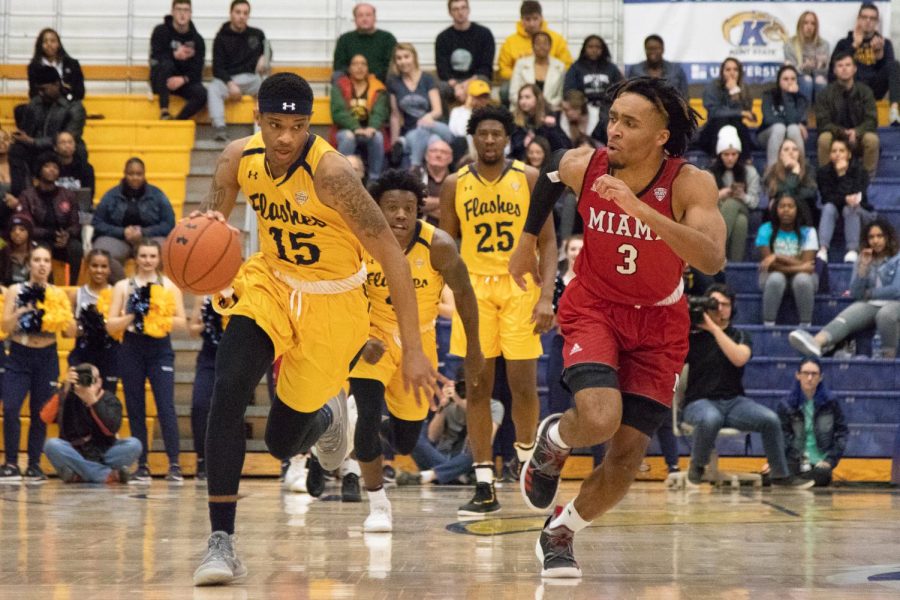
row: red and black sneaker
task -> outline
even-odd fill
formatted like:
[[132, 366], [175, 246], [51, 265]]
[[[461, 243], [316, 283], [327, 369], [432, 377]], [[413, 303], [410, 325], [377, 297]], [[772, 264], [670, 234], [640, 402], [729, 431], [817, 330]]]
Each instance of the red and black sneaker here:
[[531, 458], [521, 469], [520, 480], [520, 488], [526, 505], [531, 509], [538, 512], [544, 512], [553, 505], [557, 495], [562, 468], [571, 450], [560, 448], [549, 439], [548, 434], [549, 428], [563, 416], [560, 412], [549, 416], [543, 420], [539, 426], [534, 452]]
[[562, 511], [564, 507], [557, 507], [547, 520], [536, 544], [535, 551], [538, 559], [542, 564], [541, 576], [547, 578], [582, 578], [582, 572], [574, 556], [574, 532], [564, 526], [550, 528], [550, 524]]

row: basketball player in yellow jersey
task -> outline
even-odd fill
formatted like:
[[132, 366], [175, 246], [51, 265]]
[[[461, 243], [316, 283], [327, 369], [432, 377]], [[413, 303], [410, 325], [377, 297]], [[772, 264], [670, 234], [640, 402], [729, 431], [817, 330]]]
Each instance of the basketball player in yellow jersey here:
[[[350, 389], [355, 399], [358, 412], [354, 447], [361, 469], [370, 504], [370, 513], [364, 524], [365, 532], [388, 532], [392, 530], [391, 506], [383, 489], [380, 429], [382, 411], [386, 400], [390, 416], [393, 447], [400, 454], [410, 454], [416, 445], [430, 403], [419, 401], [404, 390], [399, 371], [402, 346], [397, 336], [397, 319], [382, 267], [373, 257], [367, 257], [367, 290], [371, 304], [369, 340], [350, 376]], [[452, 290], [468, 341], [465, 353], [465, 371], [477, 375], [485, 365], [478, 334], [478, 307], [466, 267], [460, 257], [454, 240], [444, 232], [417, 218], [424, 204], [425, 190], [420, 180], [406, 170], [388, 170], [370, 186], [370, 193], [380, 207], [400, 246], [404, 249], [413, 277], [419, 312], [419, 322], [424, 348], [433, 366], [437, 367], [437, 349], [435, 325], [441, 293], [445, 282]]]
[[[538, 176], [537, 170], [518, 161], [505, 160], [503, 153], [514, 126], [511, 114], [504, 107], [489, 106], [473, 111], [466, 131], [472, 135], [477, 156], [474, 163], [447, 177], [442, 185], [440, 227], [455, 239], [460, 237], [460, 253], [468, 269], [478, 302], [480, 342], [487, 362], [479, 378], [465, 374], [469, 385], [467, 427], [476, 473], [476, 487], [473, 499], [458, 510], [461, 515], [480, 515], [501, 510], [495, 494], [492, 458], [490, 401], [494, 383], [495, 358], [501, 355], [506, 359], [507, 377], [512, 398], [512, 417], [516, 431], [516, 456], [520, 464], [528, 460], [533, 447], [539, 412], [536, 365], [542, 349], [539, 335], [550, 328], [553, 316], [551, 305], [556, 268], [557, 252], [552, 224], [548, 222], [539, 235], [540, 263], [544, 286], [539, 288], [532, 281], [524, 293], [513, 281], [507, 271], [508, 262], [522, 232], [530, 200], [530, 192]], [[449, 353], [462, 356], [465, 350], [465, 338], [458, 316], [454, 316]]]
[[214, 297], [215, 308], [231, 318], [217, 351], [216, 376], [206, 439], [209, 506], [212, 533], [208, 541], [208, 550], [194, 574], [194, 585], [226, 584], [247, 574], [234, 551], [233, 538], [237, 496], [245, 449], [242, 417], [254, 389], [277, 355], [282, 357], [281, 371], [266, 430], [266, 442], [270, 452], [281, 460], [309, 450], [314, 443], [324, 468], [335, 469], [348, 454], [346, 396], [342, 388], [368, 336], [368, 302], [364, 289], [363, 249], [379, 261], [389, 282], [402, 348], [403, 381], [413, 396], [425, 401], [433, 395], [436, 372], [422, 349], [415, 296], [408, 264], [381, 211], [362, 186], [349, 163], [320, 138], [308, 132], [314, 94], [306, 81], [294, 74], [280, 73], [266, 79], [259, 89], [256, 117], [261, 132], [228, 145], [219, 158], [206, 206], [207, 216], [225, 221], [235, 204], [237, 193], [242, 190], [257, 213], [262, 250], [245, 261], [229, 289]]

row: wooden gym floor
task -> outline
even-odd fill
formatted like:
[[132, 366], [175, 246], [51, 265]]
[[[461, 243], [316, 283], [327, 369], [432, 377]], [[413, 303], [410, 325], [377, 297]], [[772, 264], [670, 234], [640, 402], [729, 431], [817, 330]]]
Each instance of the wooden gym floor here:
[[[527, 513], [513, 485], [498, 491], [504, 509], [496, 518], [464, 523], [456, 519], [455, 508], [469, 498], [470, 487], [391, 488], [388, 493], [393, 502], [395, 530], [392, 535], [363, 535], [361, 528], [368, 504], [341, 504], [337, 487], [329, 487], [321, 500], [282, 491], [274, 479], [244, 479], [238, 513], [238, 552], [250, 570], [245, 583], [225, 588], [192, 588], [190, 576], [205, 548], [208, 531], [205, 488], [188, 479], [180, 488], [156, 479], [150, 487], [66, 485], [54, 480], [39, 486], [0, 486], [0, 598], [77, 600], [85, 598], [171, 599], [331, 598], [418, 599], [632, 598], [653, 600], [778, 598], [801, 599], [900, 598], [900, 493], [892, 490], [843, 487], [824, 491], [719, 491], [706, 487], [698, 492], [668, 492], [661, 483], [638, 483], [619, 507], [578, 536], [575, 551], [586, 576], [579, 582], [542, 582], [532, 549], [543, 518]], [[577, 488], [575, 482], [565, 482], [562, 497], [569, 499]]]

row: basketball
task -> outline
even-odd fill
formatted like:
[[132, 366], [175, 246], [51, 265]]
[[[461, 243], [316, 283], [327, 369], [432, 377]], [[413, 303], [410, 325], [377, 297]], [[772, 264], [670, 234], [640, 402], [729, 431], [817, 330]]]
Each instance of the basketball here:
[[239, 232], [231, 228], [225, 223], [202, 216], [181, 220], [169, 234], [164, 245], [162, 258], [165, 271], [170, 278], [180, 289], [199, 295], [205, 295], [218, 292], [228, 287], [242, 264], [241, 247]]

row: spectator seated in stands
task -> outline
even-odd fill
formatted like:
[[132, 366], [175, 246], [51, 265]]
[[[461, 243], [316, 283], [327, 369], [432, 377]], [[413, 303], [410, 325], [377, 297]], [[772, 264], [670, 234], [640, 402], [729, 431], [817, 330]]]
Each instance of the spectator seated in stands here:
[[433, 136], [430, 140], [426, 153], [424, 167], [417, 167], [412, 170], [425, 187], [426, 191], [422, 209], [422, 217], [428, 222], [437, 226], [440, 218], [440, 192], [443, 182], [450, 173], [450, 167], [453, 157], [452, 149], [449, 145], [437, 136]]
[[566, 135], [573, 148], [586, 144], [595, 148], [600, 146], [598, 126], [598, 120], [592, 121], [591, 112], [585, 94], [579, 90], [571, 89], [564, 94], [559, 122], [559, 126]]
[[59, 394], [53, 396], [41, 411], [41, 419], [48, 425], [54, 422], [59, 423], [59, 437], [45, 441], [44, 451], [62, 481], [66, 483], [86, 482], [91, 483], [128, 483], [130, 466], [137, 460], [141, 453], [141, 443], [135, 437], [117, 438], [122, 420], [122, 404], [114, 393], [102, 389], [103, 380], [97, 367], [89, 363], [83, 363], [68, 370], [65, 384]]
[[433, 135], [437, 135], [449, 144], [454, 138], [446, 123], [439, 120], [442, 116], [442, 108], [439, 93], [432, 75], [421, 70], [416, 49], [411, 43], [398, 43], [395, 49], [391, 72], [386, 84], [390, 94], [391, 113], [390, 122], [392, 144], [391, 162], [394, 166], [407, 162], [410, 167], [422, 166], [429, 139]]
[[92, 222], [94, 233], [93, 247], [107, 251], [111, 257], [111, 282], [115, 283], [124, 277], [123, 262], [132, 256], [135, 249], [142, 239], [148, 238], [162, 244], [170, 231], [174, 228], [175, 217], [171, 203], [162, 190], [146, 181], [144, 162], [138, 158], [131, 158], [126, 162], [122, 182], [105, 193], [95, 211]]
[[[403, 485], [466, 483], [462, 478], [469, 474], [473, 466], [472, 454], [467, 442], [466, 403], [466, 389], [464, 376], [460, 374], [455, 382], [448, 382], [444, 387], [438, 407], [431, 417], [427, 428], [422, 428], [419, 439], [411, 455], [420, 471], [416, 474], [401, 471], [397, 473], [397, 485]], [[503, 420], [504, 408], [502, 402], [492, 399], [490, 403], [492, 427], [492, 439]]]
[[37, 182], [35, 187], [27, 188], [19, 197], [21, 214], [29, 219], [33, 224], [33, 241], [52, 249], [52, 259], [68, 263], [69, 267], [69, 281], [56, 281], [56, 285], [74, 285], [77, 280], [83, 254], [79, 216], [75, 193], [57, 185], [60, 169], [59, 159], [52, 153], [47, 153], [38, 158], [35, 164], [37, 168]]
[[256, 97], [263, 78], [270, 72], [271, 55], [270, 47], [262, 30], [247, 25], [251, 8], [248, 0], [235, 0], [231, 2], [229, 20], [222, 25], [214, 40], [213, 49], [213, 79], [208, 88], [208, 108], [210, 119], [215, 130], [215, 141], [228, 142], [225, 118], [225, 100], [238, 101], [245, 95]]
[[390, 119], [390, 106], [388, 93], [384, 85], [373, 74], [369, 73], [367, 59], [362, 55], [357, 53], [351, 60], [346, 74], [337, 79], [331, 93], [331, 112], [336, 138], [337, 150], [344, 155], [357, 154], [359, 150], [364, 150], [368, 165], [368, 180], [373, 181], [379, 177], [383, 168], [385, 154], [383, 129]]
[[877, 133], [877, 109], [874, 95], [868, 86], [853, 79], [857, 69], [852, 56], [849, 52], [835, 52], [832, 65], [835, 78], [817, 98], [815, 110], [818, 133], [818, 166], [828, 164], [832, 139], [837, 135], [841, 134], [847, 139], [854, 154], [862, 157], [863, 167], [871, 179], [877, 171], [880, 143]]
[[740, 161], [741, 145], [737, 130], [728, 124], [719, 130], [716, 158], [709, 168], [716, 181], [718, 190], [719, 208], [726, 223], [726, 249], [728, 262], [739, 262], [744, 261], [749, 223], [749, 211], [756, 208], [759, 204], [760, 178], [753, 164]]
[[93, 198], [95, 189], [95, 174], [93, 166], [82, 156], [77, 153], [77, 146], [75, 138], [67, 131], [62, 131], [56, 135], [54, 150], [60, 162], [60, 175], [57, 181], [57, 186], [74, 191], [81, 189], [90, 190], [90, 197]]
[[526, 149], [526, 153], [524, 161], [527, 165], [531, 166], [539, 170], [549, 163], [552, 153], [550, 149], [549, 142], [544, 138], [540, 136], [536, 136], [531, 140]]
[[832, 480], [832, 473], [840, 461], [846, 448], [849, 433], [848, 426], [839, 402], [832, 394], [822, 379], [821, 363], [814, 357], [801, 360], [791, 392], [779, 403], [778, 412], [785, 442], [787, 463], [792, 475], [814, 480], [816, 487], [828, 486]]
[[486, 106], [492, 102], [490, 85], [485, 81], [474, 77], [465, 85], [466, 93], [464, 103], [451, 109], [448, 120], [448, 126], [455, 139], [451, 144], [454, 150], [454, 157], [460, 158], [467, 152], [474, 156], [474, 144], [467, 132], [468, 122], [474, 110]]
[[354, 5], [352, 12], [356, 30], [343, 33], [338, 39], [335, 46], [333, 57], [333, 70], [335, 78], [347, 72], [351, 59], [356, 55], [361, 54], [366, 57], [370, 71], [381, 81], [386, 83], [389, 68], [394, 56], [394, 52], [397, 41], [393, 34], [376, 28], [376, 9], [372, 4], [361, 2]]
[[882, 342], [881, 358], [896, 358], [900, 326], [900, 258], [897, 234], [889, 222], [880, 217], [867, 224], [863, 232], [862, 247], [855, 265], [850, 286], [850, 294], [855, 301], [814, 336], [805, 331], [795, 330], [789, 336], [789, 341], [793, 347], [804, 355], [820, 357], [854, 334], [874, 327]]
[[519, 91], [516, 103], [512, 111], [516, 127], [510, 138], [510, 143], [509, 157], [519, 160], [524, 160], [526, 147], [535, 136], [541, 136], [548, 140], [552, 151], [571, 148], [571, 143], [566, 135], [559, 126], [556, 118], [547, 111], [541, 91], [535, 84], [526, 84]]
[[818, 248], [818, 241], [815, 229], [809, 226], [795, 199], [789, 195], [783, 195], [777, 198], [769, 210], [769, 219], [759, 227], [755, 243], [761, 257], [759, 284], [763, 292], [762, 309], [764, 325], [774, 325], [786, 288], [789, 282], [799, 315], [800, 326], [806, 328], [811, 325], [815, 295], [818, 285], [818, 278], [815, 268], [815, 255]]
[[205, 59], [205, 42], [195, 27], [191, 19], [192, 11], [190, 0], [173, 0], [171, 14], [166, 16], [163, 23], [155, 27], [152, 33], [150, 43], [150, 81], [153, 93], [158, 95], [161, 119], [170, 119], [169, 106], [170, 93], [185, 98], [185, 105], [175, 118], [179, 120], [189, 119], [207, 104], [207, 89], [202, 85], [203, 70]]
[[58, 33], [53, 28], [45, 28], [40, 31], [35, 42], [34, 52], [27, 69], [29, 85], [29, 97], [32, 98], [38, 94], [38, 85], [36, 81], [37, 71], [43, 66], [48, 66], [56, 69], [61, 78], [63, 86], [63, 93], [68, 100], [83, 100], [85, 96], [84, 77], [79, 62], [75, 59], [69, 56], [63, 47]]
[[785, 42], [784, 47], [785, 64], [794, 66], [799, 74], [798, 80], [799, 90], [811, 106], [828, 84], [830, 47], [828, 42], [819, 36], [819, 24], [817, 14], [811, 11], [804, 11], [798, 19], [796, 34]]
[[689, 99], [688, 83], [684, 71], [677, 65], [663, 59], [664, 47], [664, 40], [658, 34], [651, 34], [644, 39], [644, 47], [646, 60], [631, 66], [627, 73], [627, 78], [648, 77], [666, 79], [669, 84], [680, 92], [683, 98]]
[[779, 68], [775, 86], [762, 94], [762, 123], [757, 134], [760, 144], [766, 146], [766, 167], [776, 163], [783, 140], [790, 139], [795, 143], [801, 154], [805, 154], [805, 141], [809, 135], [806, 125], [809, 104], [806, 98], [800, 94], [797, 79], [798, 73], [792, 65], [784, 65]]
[[76, 140], [77, 153], [86, 159], [87, 151], [82, 138], [86, 116], [82, 103], [77, 100], [70, 101], [62, 95], [62, 86], [59, 74], [53, 67], [43, 66], [36, 70], [34, 81], [39, 93], [25, 105], [17, 106], [15, 110], [17, 129], [11, 134], [14, 141], [9, 151], [9, 159], [11, 174], [11, 193], [18, 196], [31, 182], [32, 176], [36, 176], [38, 165], [33, 164], [38, 156], [53, 149], [55, 137], [60, 131], [68, 131]]
[[709, 155], [714, 155], [717, 140], [718, 130], [725, 125], [732, 125], [738, 130], [743, 150], [742, 158], [748, 158], [754, 147], [749, 129], [749, 125], [756, 125], [756, 116], [752, 111], [753, 99], [744, 83], [744, 72], [739, 59], [728, 57], [721, 63], [719, 77], [708, 82], [703, 93], [703, 105], [707, 112], [707, 121], [699, 133], [697, 146]]
[[[846, 53], [851, 54], [856, 67], [855, 80], [869, 86], [876, 100], [888, 95], [890, 103], [890, 122], [892, 126], [900, 125], [900, 109], [897, 104], [900, 100], [900, 64], [896, 61], [891, 40], [884, 37], [879, 31], [879, 9], [874, 2], [863, 2], [858, 12], [857, 20], [854, 29], [848, 32], [846, 37], [837, 42], [831, 61], [832, 68], [838, 57]], [[832, 82], [836, 79], [836, 73], [832, 72], [829, 77]]]
[[692, 486], [700, 484], [720, 430], [725, 427], [760, 433], [771, 470], [771, 484], [797, 488], [810, 488], [814, 483], [792, 477], [786, 461], [784, 439], [778, 417], [774, 412], [746, 397], [742, 381], [744, 368], [752, 356], [752, 342], [749, 334], [732, 326], [731, 321], [735, 300], [735, 294], [725, 284], [713, 284], [704, 295], [717, 301], [718, 308], [705, 311], [703, 321], [689, 335], [689, 350], [686, 362], [688, 368], [682, 419], [693, 427], [691, 459], [687, 479]]
[[5, 230], [10, 217], [17, 209], [19, 204], [16, 196], [11, 193], [11, 172], [9, 160], [9, 151], [11, 143], [11, 136], [4, 130], [0, 129], [0, 231]]
[[465, 97], [465, 85], [472, 79], [476, 77], [490, 82], [493, 77], [493, 60], [496, 53], [494, 36], [490, 29], [469, 20], [470, 10], [468, 0], [448, 0], [448, 11], [452, 19], [452, 25], [438, 34], [435, 43], [435, 56], [436, 68], [440, 87], [446, 86], [445, 100], [451, 101], [458, 95], [453, 91], [459, 86], [463, 86], [461, 96]]
[[521, 20], [516, 23], [516, 32], [507, 37], [500, 49], [497, 61], [499, 78], [505, 82], [501, 88], [501, 101], [504, 105], [509, 104], [509, 99], [514, 97], [508, 91], [508, 86], [511, 79], [516, 61], [521, 57], [530, 55], [533, 51], [532, 36], [540, 31], [547, 33], [551, 40], [550, 56], [560, 60], [568, 69], [572, 62], [572, 58], [565, 38], [557, 32], [549, 29], [543, 17], [541, 4], [535, 0], [524, 0], [520, 7], [520, 14]]
[[533, 54], [526, 56], [520, 57], [515, 64], [509, 86], [509, 96], [517, 99], [519, 89], [526, 84], [534, 84], [542, 91], [549, 111], [555, 112], [559, 110], [562, 101], [563, 85], [567, 67], [561, 61], [549, 55], [552, 40], [547, 32], [539, 31], [532, 36]]
[[832, 139], [829, 163], [818, 169], [817, 182], [821, 198], [822, 208], [818, 231], [820, 247], [818, 257], [827, 262], [833, 234], [838, 221], [842, 219], [846, 251], [844, 262], [856, 262], [860, 239], [860, 231], [864, 223], [874, 218], [874, 210], [867, 200], [868, 175], [858, 160], [853, 158], [847, 140], [839, 136]]
[[31, 238], [33, 231], [33, 225], [30, 219], [20, 213], [16, 213], [9, 219], [0, 250], [0, 287], [6, 288], [12, 285], [27, 282], [29, 278], [28, 256], [33, 245]]
[[778, 159], [768, 168], [764, 178], [764, 184], [769, 200], [769, 208], [773, 205], [775, 199], [782, 195], [792, 196], [809, 224], [815, 223], [818, 215], [815, 171], [807, 165], [805, 156], [798, 145], [792, 139], [788, 138], [782, 142], [778, 152]]
[[591, 125], [589, 131], [599, 141], [606, 143], [606, 126], [610, 104], [607, 95], [608, 89], [623, 79], [622, 74], [612, 60], [607, 44], [599, 35], [589, 35], [585, 40], [578, 58], [567, 71], [564, 86], [564, 93], [576, 90], [584, 93], [587, 99]]

